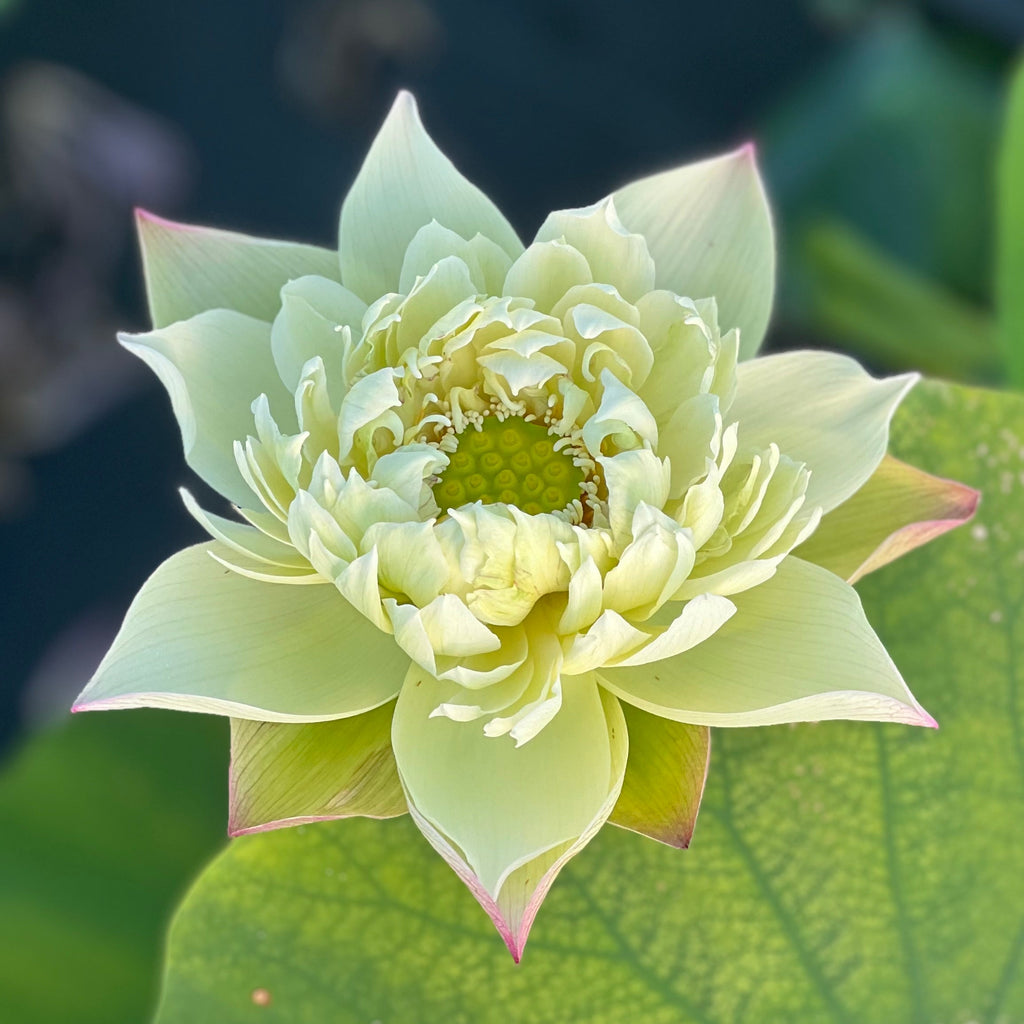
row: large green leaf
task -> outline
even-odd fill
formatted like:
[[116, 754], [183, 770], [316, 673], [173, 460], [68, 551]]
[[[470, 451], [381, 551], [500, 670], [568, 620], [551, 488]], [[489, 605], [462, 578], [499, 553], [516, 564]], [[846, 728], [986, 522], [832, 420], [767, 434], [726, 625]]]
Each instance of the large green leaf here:
[[189, 878], [224, 839], [227, 732], [223, 723], [200, 717], [150, 711], [82, 716], [29, 742], [0, 775], [0, 1019], [21, 1024], [116, 1024], [145, 1020], [155, 1001], [162, 934], [168, 914]]
[[1024, 511], [1024, 398], [926, 384], [908, 399], [895, 427], [897, 456], [986, 489], [980, 517], [973, 525], [909, 556], [862, 583], [867, 609], [916, 692], [943, 725], [940, 731], [845, 723], [713, 732], [709, 787], [691, 848], [681, 852], [610, 827], [566, 869], [542, 910], [520, 967], [515, 967], [475, 902], [405, 820], [337, 822], [236, 840], [197, 883], [173, 924], [159, 1024], [263, 1022], [579, 1022], [856, 1024], [992, 1024], [1024, 1020], [1024, 685], [1015, 672], [1024, 652]]

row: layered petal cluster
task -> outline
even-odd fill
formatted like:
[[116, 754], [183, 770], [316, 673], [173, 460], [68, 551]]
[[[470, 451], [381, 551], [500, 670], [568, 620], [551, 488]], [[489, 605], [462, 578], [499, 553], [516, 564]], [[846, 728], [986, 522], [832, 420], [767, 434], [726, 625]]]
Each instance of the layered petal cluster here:
[[773, 285], [772, 227], [750, 149], [639, 181], [588, 207], [551, 213], [525, 248], [495, 205], [459, 174], [424, 132], [411, 96], [398, 98], [342, 208], [339, 252], [139, 219], [154, 331], [120, 339], [151, 366], [169, 392], [191, 467], [235, 506], [231, 516], [205, 510], [185, 491], [185, 503], [212, 540], [169, 559], [146, 583], [76, 709], [162, 706], [232, 715], [231, 829], [235, 834], [304, 821], [410, 812], [429, 841], [468, 883], [518, 959], [539, 903], [562, 865], [608, 820], [680, 847], [688, 844], [706, 775], [710, 727], [843, 718], [935, 724], [907, 689], [846, 583], [970, 516], [978, 496], [886, 457], [889, 421], [914, 376], [875, 380], [847, 357], [805, 351], [751, 360], [766, 327]]

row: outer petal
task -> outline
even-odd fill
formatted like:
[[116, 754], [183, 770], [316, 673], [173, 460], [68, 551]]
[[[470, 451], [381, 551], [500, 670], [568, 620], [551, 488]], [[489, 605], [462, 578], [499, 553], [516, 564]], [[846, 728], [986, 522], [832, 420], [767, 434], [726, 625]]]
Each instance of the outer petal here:
[[773, 441], [789, 458], [806, 463], [812, 474], [806, 496], [806, 507], [822, 506], [826, 513], [854, 494], [871, 476], [886, 453], [890, 420], [900, 402], [919, 377], [915, 373], [877, 380], [869, 376], [852, 358], [824, 352], [796, 351], [759, 359], [739, 365], [737, 394], [729, 413], [729, 421], [738, 423], [740, 449], [767, 448]]
[[231, 719], [231, 750], [229, 832], [232, 836], [310, 822], [357, 816], [384, 818], [404, 814], [407, 809], [391, 747], [390, 733], [394, 702], [368, 712], [335, 721], [298, 724]]
[[292, 587], [252, 581], [220, 566], [210, 554], [231, 555], [229, 550], [213, 542], [188, 548], [166, 560], [141, 587], [111, 648], [73, 708], [77, 711], [147, 706], [223, 714], [256, 720], [295, 722], [328, 720], [361, 713], [390, 701], [397, 693], [409, 662], [390, 637], [373, 627], [334, 588], [325, 586]]
[[979, 492], [961, 483], [933, 476], [887, 455], [868, 482], [854, 495], [824, 518], [814, 535], [796, 550], [800, 557], [824, 567], [851, 583], [970, 519], [975, 512], [980, 496]]
[[591, 676], [563, 680], [563, 707], [529, 743], [516, 748], [507, 737], [487, 738], [476, 724], [455, 722], [443, 717], [428, 717], [447, 691], [437, 681], [414, 669], [407, 678], [398, 702], [392, 735], [396, 758], [413, 817], [430, 842], [456, 870], [494, 920], [517, 960], [535, 911], [562, 864], [591, 838], [611, 811], [620, 790], [626, 755], [626, 730], [617, 701], [600, 691]]
[[614, 194], [615, 209], [628, 230], [643, 234], [656, 264], [656, 285], [691, 298], [716, 297], [724, 329], [740, 327], [741, 356], [748, 359], [758, 351], [768, 324], [774, 290], [775, 250], [771, 217], [756, 163], [753, 147], [748, 145], [731, 154], [683, 166], [633, 182]]
[[705, 785], [710, 753], [710, 730], [705, 726], [685, 724], [654, 715], [624, 703], [622, 707], [629, 736], [629, 755], [621, 794], [609, 819], [612, 823], [678, 848], [687, 848], [692, 836]]
[[321, 247], [250, 237], [242, 234], [170, 222], [140, 210], [136, 217], [151, 317], [156, 329], [214, 308], [230, 309], [270, 322], [280, 307], [279, 290], [288, 280], [311, 274], [338, 280], [337, 254]]
[[479, 233], [496, 243], [514, 260], [524, 248], [506, 219], [485, 195], [462, 176], [428, 136], [420, 120], [415, 101], [408, 92], [400, 92], [343, 204], [340, 222], [340, 255], [343, 284], [369, 303], [398, 288], [406, 249], [420, 228], [434, 220], [468, 240]]
[[673, 659], [637, 668], [602, 668], [598, 679], [623, 699], [653, 713], [679, 721], [716, 726], [749, 726], [831, 719], [893, 721], [933, 727], [935, 723], [914, 698], [866, 619], [854, 589], [828, 571], [789, 555], [771, 580], [734, 597], [738, 613], [706, 641]]
[[147, 334], [119, 335], [120, 344], [151, 366], [168, 392], [181, 432], [187, 462], [204, 480], [235, 503], [248, 508], [257, 504], [256, 497], [240, 475], [233, 451], [233, 443], [253, 432], [252, 400], [265, 392], [276, 415], [280, 415], [286, 428], [294, 423], [292, 400], [280, 383], [270, 349], [270, 324], [229, 310], [212, 310]]

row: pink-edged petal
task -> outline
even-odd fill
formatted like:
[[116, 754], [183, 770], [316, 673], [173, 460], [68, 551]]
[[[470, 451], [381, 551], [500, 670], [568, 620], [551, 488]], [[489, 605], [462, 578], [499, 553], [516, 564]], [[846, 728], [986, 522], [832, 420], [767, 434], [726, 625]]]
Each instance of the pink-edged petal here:
[[390, 733], [395, 704], [391, 702], [370, 711], [340, 720], [299, 724], [231, 719], [231, 759], [229, 795], [229, 834], [235, 836], [299, 824], [357, 816], [388, 818], [405, 813], [407, 808], [391, 747]]
[[689, 845], [694, 829], [706, 781], [710, 752], [710, 731], [707, 727], [669, 720], [624, 703], [622, 709], [629, 736], [629, 751], [622, 791], [609, 819], [611, 823], [680, 849]]
[[187, 548], [168, 559], [149, 577], [132, 604], [112, 646], [74, 706], [73, 711], [152, 707], [211, 713], [265, 721], [299, 722], [322, 721], [363, 713], [395, 698], [409, 663], [390, 636], [377, 629], [330, 585], [292, 586], [254, 581], [222, 566], [211, 555], [231, 556], [230, 550], [215, 542]]
[[723, 330], [739, 327], [742, 358], [750, 358], [757, 352], [767, 328], [773, 298], [775, 271], [775, 246], [770, 212], [759, 173], [753, 146], [747, 145], [732, 153], [683, 166], [635, 181], [613, 194], [615, 208], [627, 229], [644, 235], [656, 269], [656, 286], [696, 299], [712, 296], [717, 300]]
[[279, 289], [291, 279], [313, 274], [337, 280], [340, 274], [337, 253], [310, 245], [258, 238], [226, 231], [172, 222], [140, 210], [136, 217], [151, 317], [157, 329], [212, 309], [229, 309], [270, 322], [280, 307]]
[[598, 680], [627, 702], [676, 721], [717, 726], [738, 727], [839, 719], [881, 721], [935, 727], [935, 721], [916, 700], [865, 617], [860, 601], [853, 588], [829, 571], [791, 555], [783, 559], [772, 579], [733, 597], [738, 612], [709, 639], [682, 654], [651, 665], [602, 668]]
[[979, 492], [964, 484], [934, 476], [887, 455], [868, 482], [848, 500], [826, 516], [812, 537], [796, 550], [800, 557], [824, 567], [852, 583], [969, 520], [974, 514], [980, 498]]
[[561, 710], [529, 742], [517, 747], [508, 736], [486, 736], [478, 722], [456, 722], [429, 714], [448, 690], [414, 666], [399, 697], [391, 736], [411, 815], [431, 845], [446, 859], [491, 917], [516, 961], [520, 958], [537, 909], [563, 865], [589, 842], [609, 816], [621, 790], [628, 749], [627, 729], [617, 700], [597, 686], [592, 676], [565, 678]]

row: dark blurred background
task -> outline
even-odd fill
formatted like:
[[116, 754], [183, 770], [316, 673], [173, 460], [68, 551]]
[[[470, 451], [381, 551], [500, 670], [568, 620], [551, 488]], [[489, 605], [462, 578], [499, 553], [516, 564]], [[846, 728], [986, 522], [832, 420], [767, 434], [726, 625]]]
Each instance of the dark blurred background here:
[[769, 349], [808, 345], [850, 349], [878, 370], [912, 367], [963, 380], [993, 381], [997, 363], [990, 309], [992, 171], [1007, 72], [1024, 36], [1024, 0], [939, 0], [900, 3], [863, 0], [717, 0], [713, 3], [593, 0], [175, 0], [0, 0], [0, 580], [3, 597], [0, 691], [0, 750], [21, 730], [62, 715], [107, 646], [134, 591], [162, 558], [199, 537], [175, 490], [188, 479], [170, 407], [157, 383], [114, 342], [114, 330], [146, 327], [131, 221], [134, 204], [180, 219], [333, 245], [340, 198], [398, 87], [414, 89], [430, 132], [469, 177], [490, 193], [527, 239], [550, 208], [586, 204], [632, 177], [756, 138], [780, 225], [782, 283]]

